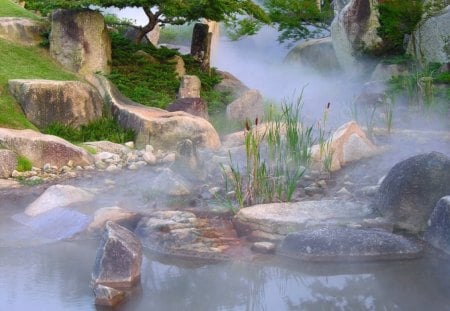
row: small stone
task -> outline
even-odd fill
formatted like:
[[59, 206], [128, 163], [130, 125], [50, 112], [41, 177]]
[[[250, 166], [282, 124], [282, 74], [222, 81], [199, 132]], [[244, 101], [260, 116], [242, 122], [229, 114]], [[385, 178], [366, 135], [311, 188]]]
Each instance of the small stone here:
[[118, 165], [112, 164], [110, 165], [106, 168], [106, 171], [111, 172], [115, 171], [119, 171], [120, 169], [116, 166]]
[[138, 155], [131, 152], [127, 154], [127, 159], [126, 157], [127, 162], [136, 162], [138, 159]]
[[94, 287], [95, 303], [96, 305], [105, 306], [110, 306], [112, 307], [117, 305], [123, 301], [125, 297], [125, 293], [122, 291], [106, 286], [99, 284], [98, 284]]
[[75, 172], [71, 171], [70, 171], [64, 174], [66, 175], [63, 175], [70, 178], [74, 178], [78, 176], [77, 175]]
[[71, 167], [67, 166], [63, 166], [62, 168], [61, 166], [60, 173], [66, 173], [70, 171], [71, 171]]
[[146, 145], [145, 150], [145, 152], [148, 152], [153, 153], [154, 149], [153, 146], [149, 145]]
[[44, 172], [49, 172], [51, 169], [51, 165], [49, 163], [45, 163], [47, 164], [44, 164], [43, 168]]
[[344, 187], [343, 187], [338, 191], [337, 190], [336, 195], [341, 196], [349, 196], [352, 194]]
[[21, 176], [21, 173], [16, 170], [13, 171], [11, 176], [14, 178], [17, 178]]
[[74, 166], [74, 161], [73, 160], [69, 160], [67, 164], [67, 166], [72, 167]]
[[78, 170], [82, 170], [84, 169], [80, 166], [76, 166], [76, 168], [74, 169]]
[[163, 163], [170, 163], [174, 162], [176, 157], [175, 154], [176, 153], [170, 153], [166, 155], [162, 160]]
[[253, 251], [259, 253], [265, 254], [274, 253], [276, 248], [276, 246], [274, 243], [270, 242], [256, 242], [252, 244], [251, 249]]
[[321, 188], [326, 188], [327, 186], [327, 184], [325, 180], [319, 180], [317, 183], [317, 185]]
[[134, 164], [139, 168], [140, 167], [146, 166], [147, 164], [147, 162], [143, 161], [138, 161]]
[[138, 168], [138, 167], [135, 163], [131, 163], [133, 164], [128, 165], [128, 169], [131, 170], [137, 170]]
[[97, 161], [104, 161], [108, 159], [112, 159], [114, 155], [113, 153], [109, 152], [99, 152], [101, 153], [97, 153], [94, 157], [96, 162]]
[[128, 142], [124, 143], [125, 146], [129, 148], [134, 149], [135, 146], [133, 141]]
[[107, 164], [102, 161], [96, 161], [95, 163], [95, 167], [98, 169], [103, 170], [107, 168]]
[[145, 152], [143, 156], [143, 159], [147, 164], [152, 165], [156, 164], [157, 162], [157, 160], [155, 156], [152, 152]]

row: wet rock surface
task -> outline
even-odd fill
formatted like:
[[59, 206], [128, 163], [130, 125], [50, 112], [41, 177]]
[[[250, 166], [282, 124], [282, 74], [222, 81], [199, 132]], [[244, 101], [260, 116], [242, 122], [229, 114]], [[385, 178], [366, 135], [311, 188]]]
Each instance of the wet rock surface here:
[[428, 222], [428, 226], [424, 236], [426, 241], [427, 241], [434, 246], [450, 254], [450, 196], [446, 196], [441, 199], [438, 202], [432, 213]]
[[423, 249], [421, 245], [405, 238], [382, 230], [368, 229], [356, 229], [354, 228], [329, 226], [305, 230], [297, 233], [289, 234], [283, 241], [279, 249], [279, 253], [285, 256], [306, 261], [338, 261], [357, 260], [361, 261], [378, 260], [387, 260], [416, 258], [421, 255]]
[[121, 303], [125, 298], [125, 292], [120, 290], [115, 289], [110, 287], [99, 284], [98, 284], [94, 286], [95, 303], [96, 305], [105, 306], [109, 306], [113, 307]]
[[443, 154], [436, 152], [432, 152], [411, 157], [396, 164], [389, 172], [381, 184], [374, 205], [384, 216], [389, 218], [397, 227], [416, 233], [422, 231], [426, 228], [427, 222], [433, 210], [440, 198], [450, 194], [450, 158]]

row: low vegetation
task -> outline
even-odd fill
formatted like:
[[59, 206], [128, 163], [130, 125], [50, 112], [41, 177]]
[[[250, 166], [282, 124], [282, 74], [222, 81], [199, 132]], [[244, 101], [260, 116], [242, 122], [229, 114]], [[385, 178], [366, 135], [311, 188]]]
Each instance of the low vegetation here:
[[24, 17], [34, 19], [40, 19], [36, 15], [29, 11], [21, 7], [17, 4], [9, 0], [0, 0], [0, 17]]
[[29, 171], [32, 169], [32, 162], [27, 158], [23, 156], [19, 156], [17, 160], [18, 161], [17, 164], [16, 169], [18, 172], [22, 172]]

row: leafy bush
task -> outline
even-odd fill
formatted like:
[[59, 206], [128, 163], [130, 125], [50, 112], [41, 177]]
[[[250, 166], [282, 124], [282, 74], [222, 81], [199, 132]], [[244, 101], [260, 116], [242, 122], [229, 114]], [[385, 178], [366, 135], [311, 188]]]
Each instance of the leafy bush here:
[[385, 0], [380, 2], [378, 6], [380, 26], [377, 30], [379, 35], [383, 40], [383, 45], [377, 53], [382, 55], [391, 54], [401, 54], [405, 53], [404, 42], [405, 35], [410, 34], [414, 31], [417, 24], [421, 19], [423, 8], [422, 1], [418, 0]]
[[32, 162], [27, 158], [23, 156], [19, 156], [17, 160], [18, 160], [17, 167], [16, 165], [16, 170], [20, 172], [30, 171], [32, 168]]
[[128, 141], [133, 141], [135, 137], [134, 131], [121, 128], [112, 118], [101, 118], [79, 128], [77, 128], [59, 123], [51, 123], [43, 132], [47, 134], [58, 136], [73, 143], [77, 143], [89, 141], [95, 141], [106, 140], [117, 143], [124, 143]]

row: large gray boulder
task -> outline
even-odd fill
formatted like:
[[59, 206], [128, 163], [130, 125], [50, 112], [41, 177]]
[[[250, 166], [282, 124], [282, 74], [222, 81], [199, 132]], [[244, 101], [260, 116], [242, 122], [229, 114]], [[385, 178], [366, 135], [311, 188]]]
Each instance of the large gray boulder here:
[[9, 90], [21, 106], [28, 120], [39, 128], [44, 128], [53, 122], [58, 122], [63, 124], [77, 127], [88, 123], [102, 116], [103, 101], [97, 90], [88, 84], [78, 81], [58, 81], [33, 79], [29, 80], [8, 80]]
[[289, 203], [276, 203], [255, 205], [241, 209], [234, 218], [234, 222], [237, 230], [240, 235], [248, 236], [253, 240], [281, 240], [288, 234], [325, 225], [338, 225], [366, 227], [385, 228], [389, 227], [384, 220], [371, 218], [372, 210], [366, 206], [362, 206], [354, 203], [344, 201], [332, 200], [322, 200], [320, 201], [308, 201]]
[[446, 196], [439, 200], [431, 215], [428, 223], [428, 227], [425, 233], [425, 240], [434, 246], [450, 254], [450, 196]]
[[134, 286], [140, 281], [142, 258], [142, 246], [136, 235], [127, 229], [113, 222], [109, 221], [106, 225], [102, 237], [99, 248], [98, 248], [92, 275], [92, 280], [94, 284], [99, 284], [115, 288], [129, 288]]
[[219, 92], [228, 93], [232, 96], [233, 100], [234, 100], [238, 98], [244, 93], [250, 89], [241, 81], [230, 73], [222, 71], [217, 71], [217, 72], [221, 78], [221, 82], [218, 83], [214, 88], [214, 90]]
[[45, 30], [45, 26], [41, 23], [27, 18], [13, 17], [0, 17], [0, 38], [17, 43], [24, 45], [38, 45], [42, 40], [41, 33]]
[[123, 128], [133, 129], [136, 133], [136, 146], [141, 147], [149, 145], [162, 150], [174, 150], [179, 142], [185, 139], [189, 139], [199, 147], [210, 149], [217, 149], [221, 146], [219, 136], [214, 128], [209, 122], [202, 118], [194, 116], [184, 112], [169, 112], [161, 109], [140, 105], [123, 96], [111, 82], [104, 77], [99, 75], [92, 75], [86, 78], [97, 88], [104, 99], [110, 105], [111, 113]]
[[450, 5], [447, 5], [445, 8], [438, 12], [427, 17], [419, 23], [416, 29], [412, 34], [408, 44], [407, 52], [419, 60], [422, 65], [426, 65], [430, 62], [446, 63], [450, 62]]
[[396, 164], [389, 172], [381, 184], [375, 202], [375, 206], [384, 216], [389, 218], [398, 228], [407, 230], [413, 233], [417, 233], [426, 229], [427, 222], [433, 210], [440, 198], [450, 194], [450, 158], [441, 153], [435, 152], [414, 156]]
[[90, 73], [101, 72], [106, 74], [110, 73], [111, 67], [111, 41], [103, 16], [99, 12], [90, 10], [72, 10], [58, 9], [52, 13], [52, 21], [50, 37], [50, 54], [67, 69], [84, 75]]
[[257, 118], [262, 118], [264, 114], [264, 109], [263, 98], [260, 92], [256, 89], [252, 89], [245, 92], [238, 98], [228, 105], [226, 109], [226, 115], [228, 119], [237, 121], [254, 120]]
[[12, 172], [15, 170], [18, 162], [16, 153], [12, 151], [4, 149], [0, 149], [0, 178], [7, 178], [11, 177]]
[[308, 261], [337, 261], [360, 260], [387, 260], [415, 258], [421, 255], [422, 249], [421, 245], [411, 241], [401, 236], [390, 233], [382, 230], [368, 229], [360, 229], [344, 227], [330, 226], [305, 230], [298, 233], [289, 234], [283, 241], [279, 249], [279, 253], [292, 258]]
[[380, 26], [378, 18], [379, 14], [377, 8], [378, 0], [351, 0], [335, 17], [331, 25], [331, 35], [334, 48], [338, 61], [343, 69], [352, 74], [360, 74], [367, 67], [359, 61], [359, 58], [364, 51], [377, 49], [383, 40], [377, 35], [377, 28]]
[[286, 63], [308, 67], [320, 72], [328, 73], [339, 69], [339, 63], [336, 57], [331, 37], [325, 37], [327, 38], [316, 39], [312, 39], [301, 43], [296, 46], [289, 52], [284, 61]]
[[0, 148], [3, 148], [11, 150], [20, 155], [24, 156], [30, 160], [35, 167], [42, 167], [47, 163], [53, 166], [61, 167], [65, 165], [70, 161], [73, 161], [73, 165], [78, 166], [85, 166], [93, 164], [93, 157], [83, 149], [72, 144], [61, 138], [55, 136], [42, 134], [32, 130], [20, 130], [0, 128]]

